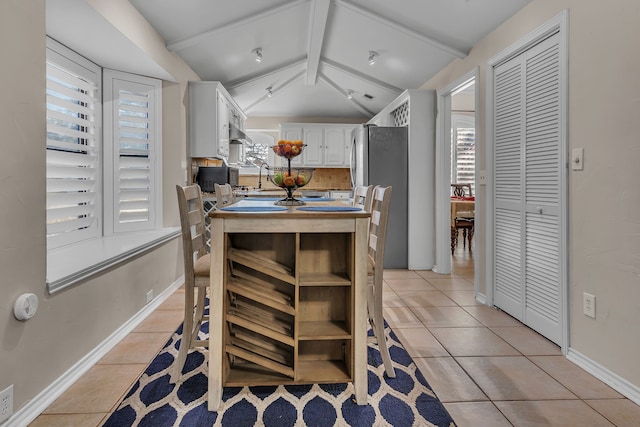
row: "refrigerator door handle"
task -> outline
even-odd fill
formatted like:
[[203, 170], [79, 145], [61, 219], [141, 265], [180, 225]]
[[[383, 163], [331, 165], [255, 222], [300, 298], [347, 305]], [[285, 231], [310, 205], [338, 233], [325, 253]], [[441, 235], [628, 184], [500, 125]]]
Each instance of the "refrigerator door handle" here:
[[352, 142], [351, 146], [350, 161], [350, 170], [351, 184], [352, 190], [355, 189], [356, 185], [357, 164], [356, 153], [356, 139], [353, 139]]

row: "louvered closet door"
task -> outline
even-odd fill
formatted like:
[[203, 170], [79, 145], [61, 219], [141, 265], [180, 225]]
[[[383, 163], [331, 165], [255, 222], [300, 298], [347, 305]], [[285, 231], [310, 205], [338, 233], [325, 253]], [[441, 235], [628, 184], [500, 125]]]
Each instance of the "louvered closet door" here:
[[494, 216], [495, 224], [495, 248], [494, 269], [495, 275], [494, 304], [556, 343], [560, 343], [562, 331], [560, 253], [562, 231], [560, 225], [561, 177], [562, 169], [560, 151], [560, 75], [559, 36], [556, 34], [496, 68], [494, 76], [495, 100]]

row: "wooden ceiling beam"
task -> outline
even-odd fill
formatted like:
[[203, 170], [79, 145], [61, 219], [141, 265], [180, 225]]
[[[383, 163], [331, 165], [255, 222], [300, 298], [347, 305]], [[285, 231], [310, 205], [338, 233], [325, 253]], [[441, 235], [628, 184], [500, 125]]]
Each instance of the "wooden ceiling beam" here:
[[[328, 87], [336, 92], [346, 99], [348, 94], [330, 79], [326, 76], [320, 73], [318, 80], [323, 83]], [[372, 111], [369, 110], [361, 104], [355, 99], [352, 99], [347, 101], [357, 110], [367, 116], [371, 117], [375, 115]]]
[[323, 66], [326, 66], [332, 68], [348, 75], [358, 80], [362, 80], [367, 82], [384, 90], [397, 94], [401, 93], [404, 89], [399, 88], [374, 78], [358, 71], [350, 68], [331, 60], [327, 58], [323, 58], [322, 62]]
[[[288, 87], [292, 85], [298, 80], [302, 78], [305, 72], [301, 70], [300, 72], [291, 77], [291, 78], [278, 86], [272, 86], [272, 95], [276, 97], [276, 93], [283, 90]], [[257, 99], [256, 101], [244, 108], [243, 109], [243, 113], [247, 114], [255, 107], [269, 98], [266, 94]]]
[[326, 29], [327, 21], [331, 0], [312, 0], [312, 4], [310, 9], [309, 28], [307, 52], [307, 69], [305, 81], [305, 85], [315, 85], [317, 80], [318, 71]]
[[229, 91], [234, 90], [239, 88], [264, 79], [270, 77], [277, 75], [292, 69], [298, 67], [302, 66], [307, 60], [306, 56], [301, 58], [298, 58], [279, 67], [263, 72], [238, 80], [223, 83], [224, 87]]

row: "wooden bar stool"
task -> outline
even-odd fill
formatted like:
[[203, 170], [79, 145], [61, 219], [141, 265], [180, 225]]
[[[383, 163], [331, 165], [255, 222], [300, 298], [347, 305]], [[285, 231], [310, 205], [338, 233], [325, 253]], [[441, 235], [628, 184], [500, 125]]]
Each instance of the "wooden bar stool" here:
[[191, 348], [202, 347], [208, 347], [208, 340], [198, 340], [197, 338], [202, 321], [209, 319], [204, 314], [205, 310], [207, 289], [210, 285], [210, 255], [207, 251], [207, 242], [203, 204], [201, 191], [199, 185], [194, 185], [183, 187], [176, 185], [182, 235], [185, 282], [185, 298], [183, 332], [177, 356], [171, 373], [170, 382], [175, 384], [181, 377], [188, 352]]
[[374, 338], [378, 345], [388, 377], [395, 378], [395, 373], [390, 356], [384, 331], [383, 306], [382, 302], [383, 294], [384, 253], [386, 238], [392, 187], [384, 187], [376, 186], [373, 190], [369, 231], [368, 268], [367, 303], [369, 320], [374, 333]]

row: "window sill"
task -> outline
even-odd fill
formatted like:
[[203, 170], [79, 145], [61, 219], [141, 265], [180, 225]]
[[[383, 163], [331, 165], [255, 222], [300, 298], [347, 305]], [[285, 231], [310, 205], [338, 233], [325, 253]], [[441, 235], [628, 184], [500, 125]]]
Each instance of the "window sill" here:
[[53, 294], [87, 279], [107, 269], [115, 266], [153, 249], [181, 235], [179, 227], [171, 227], [162, 229], [107, 237], [56, 249], [49, 251], [47, 255], [47, 289], [49, 294]]

